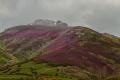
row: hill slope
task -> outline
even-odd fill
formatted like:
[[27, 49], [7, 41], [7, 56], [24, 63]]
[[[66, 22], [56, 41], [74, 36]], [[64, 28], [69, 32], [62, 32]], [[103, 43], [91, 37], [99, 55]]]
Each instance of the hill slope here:
[[[0, 65], [2, 64], [6, 64], [10, 62], [10, 64], [7, 66], [0, 68], [0, 75], [12, 76], [18, 75], [18, 77], [17, 78], [21, 76], [26, 78], [26, 76], [31, 78], [50, 78], [50, 80], [52, 80], [51, 78], [55, 77], [56, 80], [89, 80], [87, 79], [96, 80], [102, 80], [112, 74], [115, 73], [119, 76], [120, 68], [120, 38], [117, 37], [109, 34], [104, 33], [100, 33], [88, 28], [80, 26], [73, 27], [63, 26], [65, 27], [55, 26], [31, 25], [21, 25], [23, 26], [19, 26], [11, 28], [10, 28], [1, 33], [0, 34], [0, 39], [3, 44], [4, 42], [4, 45], [0, 44], [0, 50], [1, 48], [0, 53]], [[108, 78], [107, 80], [113, 80], [110, 78], [115, 78], [114, 74], [113, 77]], [[14, 64], [15, 65], [10, 65], [11, 63]], [[26, 80], [31, 80], [27, 78]], [[4, 59], [4, 61], [2, 60], [1, 59]], [[45, 79], [40, 79], [43, 80]]]
[[42, 47], [50, 41], [54, 39], [61, 34], [61, 32], [65, 30], [66, 28], [67, 30], [67, 26], [65, 27], [55, 27], [55, 26], [53, 27], [37, 25], [22, 25], [24, 26], [19, 26], [8, 29], [2, 33], [1, 32], [0, 38], [5, 44], [7, 48], [11, 49], [12, 52], [11, 53], [18, 58], [19, 58], [19, 60], [33, 58], [31, 57], [35, 56], [35, 53]]
[[108, 37], [107, 37], [104, 35], [95, 31], [84, 27], [78, 27], [80, 26], [71, 28], [65, 33], [61, 36], [55, 39], [54, 42], [53, 42], [44, 48], [46, 52], [42, 55], [35, 57], [35, 60], [42, 61], [49, 61], [55, 63], [61, 64], [65, 64], [79, 66], [84, 66], [84, 68], [91, 70], [97, 71], [100, 72], [107, 74], [110, 74], [114, 72], [118, 67], [117, 67], [114, 65], [120, 64], [120, 42], [117, 42]]

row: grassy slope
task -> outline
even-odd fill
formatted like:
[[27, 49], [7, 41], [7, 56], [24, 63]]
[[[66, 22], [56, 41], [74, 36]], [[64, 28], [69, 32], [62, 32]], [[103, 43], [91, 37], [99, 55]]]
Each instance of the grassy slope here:
[[[55, 79], [56, 80], [78, 80], [78, 79], [69, 75], [66, 75], [61, 72], [57, 69], [57, 67], [52, 66], [47, 63], [41, 63], [39, 64], [35, 62], [30, 62], [28, 63], [23, 64], [19, 66], [17, 66], [9, 67], [9, 70], [7, 71], [5, 70], [4, 72], [4, 70], [0, 72], [1, 76], [0, 74], [0, 80], [18, 80], [18, 79], [22, 80], [23, 77], [25, 80], [44, 80], [46, 79], [51, 80]], [[39, 79], [40, 78], [42, 79]]]
[[[90, 73], [87, 71], [81, 68], [73, 66], [69, 66], [57, 65], [57, 66], [53, 64], [52, 65], [48, 63], [39, 63], [33, 62], [29, 62], [24, 64], [18, 65], [18, 64], [14, 66], [10, 67], [7, 67], [9, 68], [2, 71], [0, 71], [0, 80], [24, 80], [22, 79], [27, 80], [89, 80], [91, 78], [92, 78], [91, 80], [101, 80], [105, 79], [100, 77], [103, 75], [99, 74], [96, 74]], [[107, 77], [106, 80], [120, 80], [120, 75], [118, 74], [116, 74], [110, 77]], [[5, 58], [3, 59], [8, 60], [8, 58], [6, 56], [0, 55], [0, 59]], [[115, 47], [113, 47], [116, 52], [117, 50], [118, 54], [120, 53], [120, 49]], [[114, 37], [114, 40], [111, 36], [111, 38], [114, 43], [115, 40], [115, 43], [117, 38]], [[101, 40], [105, 41], [104, 39]], [[109, 37], [108, 39], [110, 39]], [[88, 39], [88, 36], [87, 37]]]
[[46, 44], [50, 41], [56, 38], [60, 33], [66, 29], [66, 27], [64, 28], [60, 28], [44, 26], [33, 25], [33, 26], [28, 25], [24, 26], [26, 25], [23, 26], [19, 26], [11, 28], [7, 30], [2, 33], [1, 32], [0, 39], [0, 40], [4, 41], [4, 42], [8, 48], [9, 48], [13, 51], [11, 51], [14, 56], [16, 56], [19, 60], [23, 60], [28, 59], [34, 56], [35, 55], [37, 54], [31, 54], [35, 52]]
[[[107, 37], [97, 32], [93, 31], [89, 29], [77, 27], [73, 27], [75, 28], [70, 30], [69, 31], [55, 41], [51, 44], [46, 47], [47, 49], [47, 50], [46, 54], [41, 56], [42, 55], [36, 57], [35, 59], [39, 61], [49, 61], [58, 63], [63, 64], [67, 64], [79, 66], [77, 65], [84, 65], [89, 68], [91, 68], [96, 71], [108, 74], [110, 74], [114, 72], [114, 68], [120, 68], [120, 67], [117, 66], [115, 66], [120, 64], [119, 59], [120, 61], [120, 46], [118, 41], [116, 42], [117, 37], [114, 37], [114, 39]], [[116, 51], [114, 50], [115, 48], [116, 50]], [[97, 66], [97, 70], [96, 68]]]
[[120, 76], [119, 74], [115, 74], [109, 77], [102, 78], [101, 75], [99, 75], [93, 74], [79, 67], [73, 66], [64, 66], [60, 65], [62, 66], [59, 65], [57, 66], [54, 64], [44, 62], [46, 63], [38, 63], [31, 61], [33, 62], [30, 62], [20, 65], [13, 66], [8, 68], [10, 70], [6, 70], [0, 71], [0, 80], [120, 80]]
[[7, 48], [6, 47], [0, 40], [0, 64], [3, 65], [5, 64], [6, 65], [10, 63], [11, 64], [17, 63], [18, 61], [16, 57], [11, 54], [9, 49]]

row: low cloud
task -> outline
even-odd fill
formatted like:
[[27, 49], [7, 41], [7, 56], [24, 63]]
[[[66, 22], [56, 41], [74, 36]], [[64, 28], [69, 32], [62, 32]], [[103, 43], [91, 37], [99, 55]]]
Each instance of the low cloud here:
[[87, 26], [101, 32], [106, 32], [111, 33], [117, 35], [119, 35], [120, 29], [120, 15], [119, 17], [120, 11], [120, 1], [118, 0], [0, 0], [0, 29], [3, 30], [8, 27], [14, 26], [17, 25], [30, 23], [36, 19], [46, 19], [57, 20], [61, 20], [66, 22], [71, 25], [80, 25]]

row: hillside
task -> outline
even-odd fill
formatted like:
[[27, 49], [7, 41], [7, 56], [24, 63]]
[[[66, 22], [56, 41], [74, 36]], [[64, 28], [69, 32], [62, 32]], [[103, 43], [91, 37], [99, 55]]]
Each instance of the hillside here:
[[78, 27], [80, 26], [71, 28], [64, 34], [58, 38], [52, 43], [48, 45], [45, 49], [47, 52], [42, 55], [36, 57], [35, 60], [42, 61], [50, 61], [54, 63], [65, 64], [79, 66], [84, 66], [84, 68], [104, 73], [105, 74], [110, 74], [114, 72], [118, 67], [117, 67], [114, 65], [120, 64], [120, 46], [120, 42], [113, 41], [111, 38], [107, 37], [106, 36], [102, 34], [92, 30], [84, 27]]
[[60, 33], [66, 29], [68, 28], [66, 27], [51, 27], [47, 26], [35, 25], [21, 25], [23, 26], [19, 26], [11, 28], [6, 30], [2, 33], [1, 32], [0, 38], [6, 46], [7, 48], [11, 49], [12, 52], [11, 53], [15, 55], [13, 56], [15, 56], [21, 60], [28, 59], [36, 55], [31, 53], [33, 53], [37, 52], [42, 47], [50, 41], [54, 39], [58, 36], [59, 36]]
[[[64, 26], [52, 26], [38, 25], [33, 24], [35, 25], [23, 25], [10, 28], [1, 33], [0, 34], [0, 42], [1, 40], [0, 49], [0, 65], [6, 65], [1, 67], [0, 68], [0, 80], [2, 80], [5, 78], [5, 80], [18, 80], [20, 77], [20, 80], [73, 80], [113, 80], [120, 79], [119, 75], [120, 69], [120, 38], [117, 37], [107, 33], [100, 33], [91, 29], [85, 27], [79, 26], [72, 27]], [[10, 78], [11, 77], [4, 77], [1, 75], [8, 76], [13, 76]]]

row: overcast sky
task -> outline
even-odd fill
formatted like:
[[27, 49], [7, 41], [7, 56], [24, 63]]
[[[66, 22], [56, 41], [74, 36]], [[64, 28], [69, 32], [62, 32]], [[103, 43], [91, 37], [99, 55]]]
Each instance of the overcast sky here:
[[17, 25], [23, 24], [27, 24], [32, 22], [36, 19], [43, 19], [60, 20], [66, 22], [71, 25], [80, 25], [87, 26], [101, 32], [106, 32], [114, 34], [120, 36], [120, 0], [0, 0], [0, 31], [4, 30], [5, 28]]

